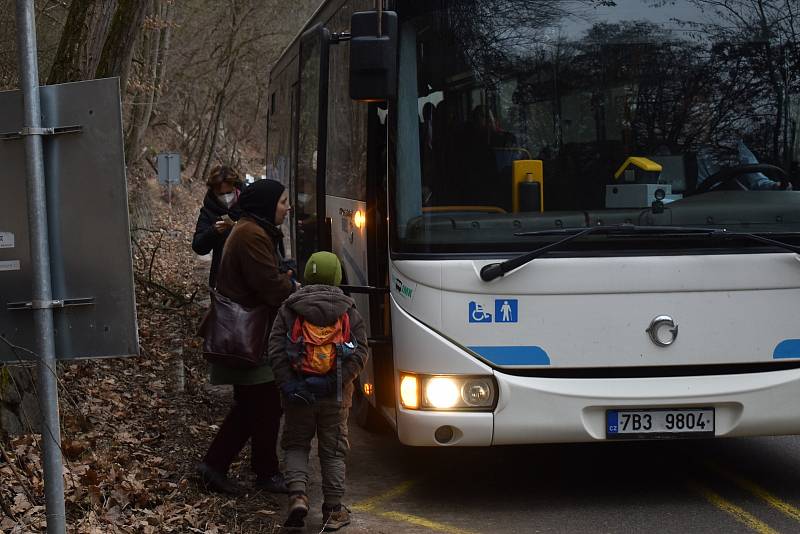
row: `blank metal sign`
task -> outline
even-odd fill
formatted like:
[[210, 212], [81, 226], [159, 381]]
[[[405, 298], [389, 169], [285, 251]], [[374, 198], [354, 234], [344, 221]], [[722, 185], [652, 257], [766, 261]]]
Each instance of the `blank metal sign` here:
[[[138, 354], [138, 347], [118, 78], [41, 87], [42, 128], [56, 128], [56, 134], [43, 136], [53, 299], [82, 304], [54, 309], [56, 358], [61, 359], [130, 356]], [[0, 278], [0, 335], [14, 345], [34, 351], [32, 312], [25, 309], [9, 310], [9, 304], [31, 302], [31, 263], [29, 239], [24, 139], [10, 135], [23, 129], [22, 93], [18, 91], [0, 92]], [[14, 350], [0, 340], [0, 362], [32, 358], [25, 350]]]

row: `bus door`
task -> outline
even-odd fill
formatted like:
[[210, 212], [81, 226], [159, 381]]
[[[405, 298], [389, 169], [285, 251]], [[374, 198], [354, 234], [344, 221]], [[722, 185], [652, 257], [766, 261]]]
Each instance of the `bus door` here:
[[[297, 138], [298, 120], [299, 83], [296, 81], [291, 84], [290, 94], [290, 121], [289, 126], [290, 130], [289, 141], [289, 167], [287, 188], [292, 207], [296, 206], [297, 194], [297, 178], [298, 146]], [[290, 212], [288, 221], [289, 233], [289, 243], [286, 249], [287, 257], [292, 258], [297, 258], [296, 251], [296, 227], [295, 223], [296, 219], [294, 210]]]
[[297, 133], [296, 192], [294, 201], [296, 255], [299, 271], [303, 272], [309, 256], [319, 250], [331, 250], [340, 258], [343, 270], [342, 289], [352, 297], [365, 320], [373, 356], [361, 381], [373, 383], [372, 363], [375, 359], [375, 345], [388, 345], [385, 298], [388, 293], [388, 263], [385, 220], [386, 214], [385, 188], [377, 187], [385, 182], [386, 158], [386, 141], [385, 112], [374, 104], [368, 105], [352, 102], [348, 93], [347, 45], [343, 43], [335, 48], [331, 47], [331, 34], [325, 27], [317, 24], [301, 36], [299, 60], [299, 83], [297, 101]]
[[329, 249], [329, 243], [325, 238], [328, 226], [325, 215], [325, 165], [327, 138], [327, 63], [326, 59], [329, 33], [320, 25], [316, 25], [301, 36], [299, 60], [299, 83], [296, 113], [297, 151], [294, 208], [295, 257], [298, 263], [299, 273], [303, 273], [308, 257], [316, 251]]
[[[385, 169], [385, 111], [382, 115], [376, 105], [353, 104], [348, 95], [347, 49], [343, 47], [330, 52], [331, 33], [324, 26], [316, 25], [304, 33], [300, 43], [299, 84], [296, 108], [297, 120], [295, 214], [296, 255], [301, 273], [309, 256], [317, 250], [331, 250], [339, 256], [343, 266], [345, 290], [353, 294], [366, 295], [386, 290], [387, 282], [376, 267], [381, 258], [370, 258], [380, 247], [385, 257], [385, 238], [382, 247], [374, 238], [386, 230], [377, 226], [385, 217], [385, 199], [373, 186], [382, 179], [375, 176]], [[369, 298], [359, 308], [364, 318], [369, 317]], [[377, 250], [368, 251], [368, 242]], [[369, 205], [381, 201], [381, 206]]]
[[[328, 123], [328, 143], [326, 181], [326, 212], [329, 225], [332, 250], [340, 258], [343, 269], [342, 289], [352, 297], [367, 326], [370, 349], [370, 358], [359, 385], [372, 404], [390, 409], [389, 418], [394, 416], [393, 370], [388, 310], [388, 236], [385, 186], [387, 165], [386, 138], [386, 112], [376, 104], [365, 104], [351, 101], [347, 93], [347, 68], [342, 66], [343, 48], [336, 49], [331, 48], [330, 85]], [[355, 421], [370, 426], [367, 420], [368, 414], [356, 409]]]

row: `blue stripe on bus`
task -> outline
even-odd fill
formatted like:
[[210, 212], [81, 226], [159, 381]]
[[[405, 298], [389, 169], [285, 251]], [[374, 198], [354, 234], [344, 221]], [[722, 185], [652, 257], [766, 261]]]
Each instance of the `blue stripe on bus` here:
[[550, 360], [546, 352], [541, 348], [537, 346], [470, 346], [468, 348], [493, 364], [510, 366], [513, 365], [550, 365]]
[[800, 339], [789, 339], [781, 342], [775, 347], [772, 358], [777, 359], [800, 358]]

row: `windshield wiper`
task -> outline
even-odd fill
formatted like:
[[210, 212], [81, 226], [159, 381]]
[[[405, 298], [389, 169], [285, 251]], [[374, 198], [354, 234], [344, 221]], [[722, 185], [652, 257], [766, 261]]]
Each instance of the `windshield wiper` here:
[[564, 238], [503, 262], [488, 264], [481, 269], [480, 274], [482, 280], [489, 282], [569, 242], [591, 234], [603, 233], [608, 234], [619, 233], [625, 235], [650, 233], [660, 235], [693, 234], [699, 234], [721, 238], [745, 238], [782, 248], [795, 253], [800, 253], [800, 247], [756, 234], [744, 232], [732, 232], [724, 228], [682, 227], [678, 226], [645, 226], [626, 223], [615, 225], [599, 225], [586, 228], [570, 228], [516, 233], [515, 236], [543, 236], [568, 234]]

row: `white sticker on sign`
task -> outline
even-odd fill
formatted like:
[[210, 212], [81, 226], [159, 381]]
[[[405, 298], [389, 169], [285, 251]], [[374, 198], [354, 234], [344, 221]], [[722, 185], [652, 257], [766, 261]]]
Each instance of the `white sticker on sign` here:
[[0, 232], [0, 249], [7, 248], [15, 248], [15, 234], [8, 232]]
[[0, 261], [0, 272], [5, 271], [16, 271], [20, 270], [20, 260], [11, 260], [9, 261]]

